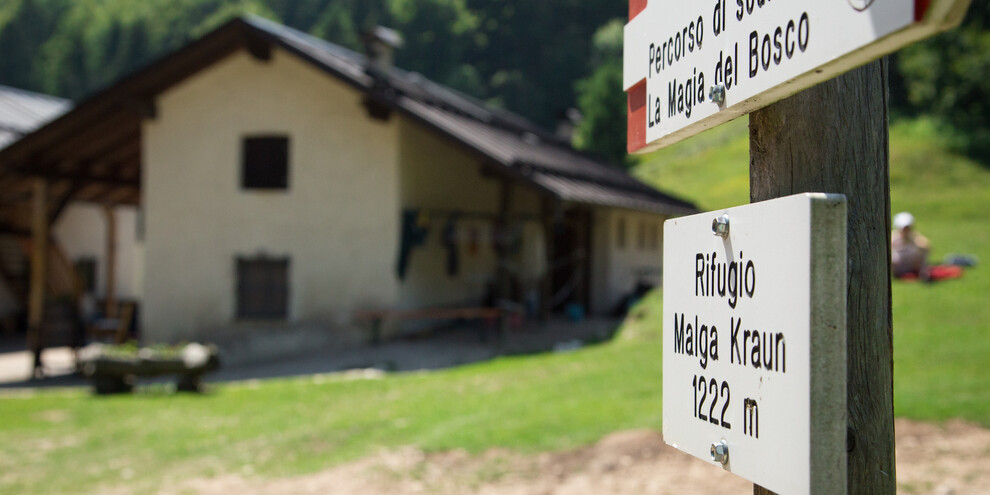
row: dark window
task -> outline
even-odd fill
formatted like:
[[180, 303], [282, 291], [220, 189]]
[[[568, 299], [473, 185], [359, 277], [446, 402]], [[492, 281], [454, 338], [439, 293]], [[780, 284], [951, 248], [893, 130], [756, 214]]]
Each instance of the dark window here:
[[242, 187], [246, 189], [288, 189], [288, 137], [268, 137], [252, 137], [243, 139], [243, 148]]
[[287, 318], [288, 300], [288, 278], [289, 258], [237, 258], [237, 318], [242, 319], [283, 319]]
[[78, 276], [82, 291], [88, 293], [94, 293], [96, 289], [96, 276], [97, 262], [95, 258], [91, 257], [81, 257], [75, 263], [76, 271]]

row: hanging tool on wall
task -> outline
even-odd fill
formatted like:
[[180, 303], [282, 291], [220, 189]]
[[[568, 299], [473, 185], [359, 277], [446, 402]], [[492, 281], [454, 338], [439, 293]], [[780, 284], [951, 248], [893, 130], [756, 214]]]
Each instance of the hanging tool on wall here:
[[459, 270], [459, 260], [457, 231], [456, 230], [459, 213], [454, 212], [449, 216], [442, 232], [442, 241], [443, 245], [447, 251], [446, 266], [448, 276], [456, 276]]
[[402, 227], [400, 243], [400, 251], [397, 266], [397, 273], [400, 280], [404, 280], [408, 267], [409, 261], [413, 248], [424, 244], [428, 233], [428, 229], [429, 219], [425, 212], [415, 209], [405, 209], [402, 215]]

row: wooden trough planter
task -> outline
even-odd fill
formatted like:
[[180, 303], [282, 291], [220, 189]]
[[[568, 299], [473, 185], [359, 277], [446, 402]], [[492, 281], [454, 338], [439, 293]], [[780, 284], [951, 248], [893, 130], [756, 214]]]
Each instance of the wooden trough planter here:
[[219, 367], [218, 350], [216, 346], [193, 343], [178, 347], [156, 348], [129, 348], [125, 346], [111, 346], [98, 344], [91, 344], [80, 350], [78, 363], [81, 373], [92, 381], [95, 394], [132, 393], [136, 377], [149, 377], [167, 375], [175, 375], [177, 379], [177, 390], [196, 392], [201, 391], [200, 380], [202, 375]]

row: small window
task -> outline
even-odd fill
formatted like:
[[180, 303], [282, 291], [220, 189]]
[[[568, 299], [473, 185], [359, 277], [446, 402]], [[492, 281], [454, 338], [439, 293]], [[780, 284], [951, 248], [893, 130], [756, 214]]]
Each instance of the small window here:
[[645, 251], [647, 247], [647, 226], [646, 222], [641, 220], [639, 223], [637, 243], [638, 247], [640, 251]]
[[270, 258], [262, 257], [260, 258], [237, 258], [237, 318], [242, 319], [286, 319], [288, 312], [288, 278], [289, 258]]
[[624, 249], [626, 245], [626, 223], [624, 217], [619, 217], [617, 224], [617, 247], [620, 249]]
[[243, 139], [242, 162], [242, 188], [247, 189], [288, 189], [288, 137], [266, 136], [264, 137], [251, 137]]

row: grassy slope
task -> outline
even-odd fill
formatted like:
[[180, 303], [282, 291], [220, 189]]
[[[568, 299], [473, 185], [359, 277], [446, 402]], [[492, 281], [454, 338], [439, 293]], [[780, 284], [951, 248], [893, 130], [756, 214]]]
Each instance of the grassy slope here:
[[[985, 264], [967, 271], [962, 279], [930, 285], [893, 281], [893, 296], [895, 369], [895, 413], [900, 416], [936, 420], [959, 416], [990, 427], [990, 391], [985, 382], [990, 375], [986, 367], [990, 358], [990, 271]], [[984, 263], [990, 263], [990, 223], [985, 215], [990, 206], [990, 168], [949, 152], [940, 143], [937, 131], [928, 120], [898, 122], [891, 128], [891, 200], [893, 212], [908, 210], [916, 216], [918, 228], [933, 242], [933, 258], [940, 259], [947, 253], [975, 254]], [[703, 134], [681, 144], [645, 157], [636, 172], [640, 177], [694, 199], [701, 209], [714, 209], [748, 203], [748, 143], [746, 119], [738, 119], [712, 132]]]
[[744, 117], [735, 120], [672, 146], [642, 157], [633, 174], [645, 181], [693, 202], [702, 210], [710, 210], [741, 205], [749, 202], [748, 149], [748, 119]]

